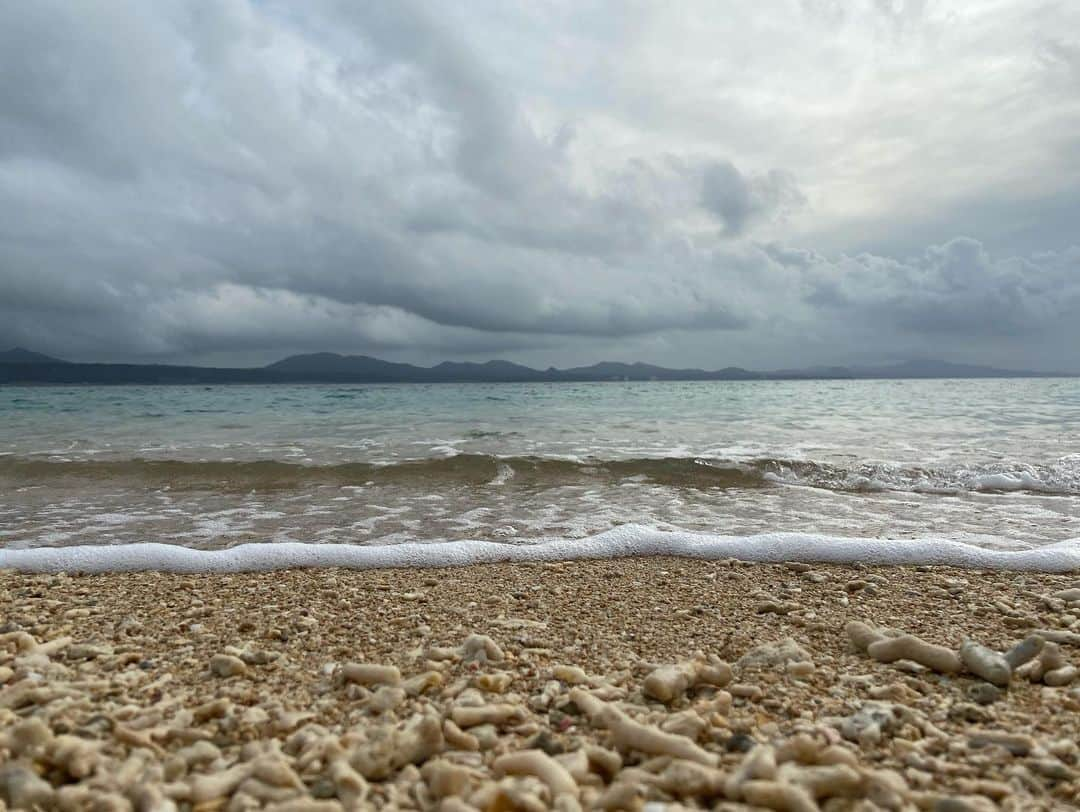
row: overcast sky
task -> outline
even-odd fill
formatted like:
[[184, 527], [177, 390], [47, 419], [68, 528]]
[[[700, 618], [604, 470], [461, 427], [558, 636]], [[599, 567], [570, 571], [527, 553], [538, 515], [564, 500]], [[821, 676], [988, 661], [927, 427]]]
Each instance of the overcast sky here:
[[76, 359], [260, 364], [294, 352], [329, 350], [415, 361], [504, 357], [538, 366], [639, 359], [668, 365], [769, 367], [923, 357], [1080, 372], [1080, 4], [1074, 0], [784, 0], [657, 3], [586, 0], [392, 2], [239, 0], [36, 0], [0, 3], [0, 347], [19, 345]]

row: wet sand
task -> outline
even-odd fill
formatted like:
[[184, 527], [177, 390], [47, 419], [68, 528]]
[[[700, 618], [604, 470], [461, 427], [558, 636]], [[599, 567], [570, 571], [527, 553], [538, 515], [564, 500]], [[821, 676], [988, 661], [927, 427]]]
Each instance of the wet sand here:
[[[313, 570], [196, 576], [144, 573], [83, 576], [0, 574], [0, 809], [239, 810], [638, 808], [652, 800], [692, 809], [1068, 809], [1080, 804], [1080, 682], [1071, 666], [1080, 662], [1080, 576], [945, 569], [770, 565], [649, 558], [551, 564], [501, 564], [433, 570]], [[959, 649], [968, 637], [1000, 653], [1031, 637], [1006, 668], [989, 652]]]

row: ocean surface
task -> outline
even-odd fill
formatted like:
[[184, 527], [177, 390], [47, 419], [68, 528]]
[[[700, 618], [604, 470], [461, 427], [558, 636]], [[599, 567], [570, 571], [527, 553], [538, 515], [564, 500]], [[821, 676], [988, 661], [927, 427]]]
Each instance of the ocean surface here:
[[201, 550], [223, 550], [254, 542], [366, 545], [497, 542], [503, 549], [572, 540], [618, 539], [617, 527], [631, 526], [637, 538], [748, 539], [770, 534], [813, 536], [817, 545], [848, 538], [885, 545], [911, 539], [960, 542], [988, 551], [1025, 551], [1080, 538], [1080, 380], [1076, 379], [985, 380], [153, 387], [0, 387], [0, 555], [32, 548], [157, 543]]

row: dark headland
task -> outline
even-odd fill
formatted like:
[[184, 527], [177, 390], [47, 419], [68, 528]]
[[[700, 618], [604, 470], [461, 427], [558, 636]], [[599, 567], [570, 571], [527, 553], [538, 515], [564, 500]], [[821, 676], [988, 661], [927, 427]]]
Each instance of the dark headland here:
[[482, 363], [446, 361], [431, 367], [387, 361], [367, 356], [318, 353], [291, 356], [263, 367], [209, 367], [159, 364], [85, 363], [70, 362], [21, 348], [0, 352], [0, 384], [240, 384], [309, 383], [418, 383], [657, 381], [852, 379], [1016, 378], [1025, 377], [1066, 377], [1056, 373], [1024, 371], [954, 363], [937, 360], [911, 360], [884, 366], [836, 366], [757, 371], [732, 366], [711, 370], [693, 368], [675, 369], [641, 363], [602, 362], [588, 366], [559, 369], [552, 367], [541, 370], [503, 360], [494, 360]]

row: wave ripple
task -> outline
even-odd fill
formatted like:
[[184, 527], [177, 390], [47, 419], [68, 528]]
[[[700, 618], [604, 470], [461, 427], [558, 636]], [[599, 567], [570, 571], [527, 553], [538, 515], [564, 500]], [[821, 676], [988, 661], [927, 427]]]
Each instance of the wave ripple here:
[[1080, 495], [1080, 454], [1044, 463], [994, 462], [983, 464], [912, 465], [878, 462], [838, 463], [764, 457], [744, 460], [691, 457], [648, 457], [605, 459], [573, 459], [538, 456], [506, 456], [460, 453], [447, 456], [390, 462], [352, 462], [323, 465], [301, 464], [275, 460], [201, 461], [133, 459], [111, 460], [50, 460], [9, 456], [0, 458], [0, 481], [47, 485], [76, 480], [181, 488], [272, 490], [324, 484], [339, 485], [388, 484], [422, 487], [434, 485], [506, 485], [512, 480], [516, 487], [551, 487], [587, 480], [595, 482], [637, 480], [683, 488], [759, 488], [780, 485], [797, 485], [841, 492], [884, 491], [931, 493], [1025, 492], [1054, 495]]

